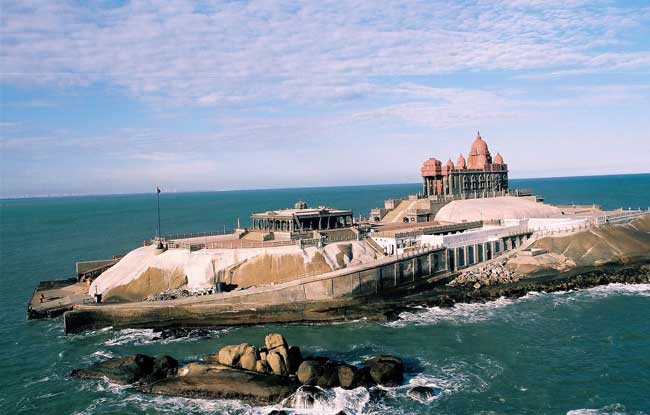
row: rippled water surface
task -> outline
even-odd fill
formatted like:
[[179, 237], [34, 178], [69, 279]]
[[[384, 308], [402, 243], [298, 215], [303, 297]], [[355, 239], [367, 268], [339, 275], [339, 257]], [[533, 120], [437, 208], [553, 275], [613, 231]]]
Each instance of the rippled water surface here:
[[[158, 340], [150, 330], [103, 330], [75, 336], [63, 336], [61, 320], [25, 321], [25, 307], [36, 281], [72, 275], [75, 260], [100, 258], [131, 249], [153, 234], [153, 195], [135, 195], [45, 199], [1, 200], [1, 233], [0, 346], [3, 366], [0, 378], [0, 407], [3, 413], [84, 414], [159, 413], [177, 414], [268, 413], [273, 407], [256, 408], [234, 401], [210, 401], [144, 395], [101, 381], [83, 381], [66, 377], [69, 370], [111, 357], [135, 353], [155, 354], [166, 353], [183, 360], [198, 359], [228, 343], [261, 342], [266, 332], [282, 332], [292, 344], [300, 345], [304, 354], [321, 353], [354, 363], [383, 352], [404, 357], [408, 372], [406, 386], [384, 389], [379, 400], [362, 389], [350, 391], [335, 390], [314, 409], [297, 412], [332, 414], [344, 409], [348, 414], [484, 413], [613, 414], [649, 414], [650, 406], [650, 285], [612, 285], [571, 292], [532, 293], [518, 300], [502, 299], [484, 304], [463, 304], [450, 308], [425, 308], [402, 314], [399, 320], [383, 324], [361, 321], [332, 324], [247, 327], [211, 331], [208, 337]], [[238, 215], [243, 220], [254, 210], [285, 207], [300, 198], [314, 204], [348, 207], [364, 213], [387, 197], [417, 191], [418, 185], [385, 186], [162, 195], [163, 226], [171, 232], [215, 229], [232, 222]], [[553, 180], [527, 180], [519, 186], [543, 189], [547, 200], [559, 203], [603, 201], [607, 207], [629, 204], [635, 207], [650, 204], [650, 174], [587, 179], [589, 194], [585, 194], [585, 178], [561, 179], [565, 189], [580, 188], [581, 192], [562, 192]], [[412, 385], [434, 385], [439, 395], [427, 402], [415, 401], [406, 395]], [[612, 192], [621, 186], [629, 190], [616, 197]]]

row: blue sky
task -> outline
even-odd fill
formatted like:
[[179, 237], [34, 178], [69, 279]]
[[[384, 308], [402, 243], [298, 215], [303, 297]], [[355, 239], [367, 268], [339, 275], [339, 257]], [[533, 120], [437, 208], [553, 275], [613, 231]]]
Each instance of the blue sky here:
[[176, 1], [154, 2], [0, 1], [0, 180], [0, 197], [40, 195], [144, 192], [156, 187], [178, 191], [417, 182], [420, 162], [432, 156], [445, 160], [466, 152], [478, 129], [494, 153], [499, 151], [511, 168], [511, 178], [649, 172], [650, 161], [650, 5], [645, 1], [517, 0], [368, 2], [364, 1]]

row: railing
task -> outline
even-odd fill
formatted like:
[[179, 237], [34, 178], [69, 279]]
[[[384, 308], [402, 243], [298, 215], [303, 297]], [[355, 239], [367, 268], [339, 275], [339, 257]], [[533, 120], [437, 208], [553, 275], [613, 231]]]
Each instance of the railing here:
[[[375, 268], [386, 265], [386, 264], [427, 254], [440, 251], [444, 247], [440, 246], [434, 246], [432, 247], [428, 246], [426, 247], [422, 247], [409, 253], [397, 254], [386, 256], [373, 262], [359, 265], [358, 266], [350, 267], [349, 272], [350, 274], [359, 272], [358, 268], [366, 266]], [[344, 271], [349, 268], [341, 268], [341, 269], [325, 272], [311, 271], [286, 277], [275, 282], [275, 284], [279, 284], [291, 281], [319, 275], [327, 274], [331, 272]]]
[[[235, 229], [231, 229], [229, 230], [227, 229], [222, 231], [200, 232], [189, 233], [168, 235], [164, 235], [159, 239], [162, 241], [169, 241], [179, 239], [186, 239], [199, 237], [218, 236], [232, 234], [235, 232]], [[158, 240], [158, 238], [154, 238], [154, 240]]]
[[415, 208], [417, 209], [406, 209], [406, 215], [422, 215], [431, 214], [431, 209], [419, 209]]
[[413, 237], [429, 233], [438, 233], [461, 230], [472, 228], [483, 227], [483, 221], [473, 221], [471, 222], [465, 222], [448, 225], [441, 225], [419, 228], [415, 230], [402, 232], [380, 231], [375, 232], [372, 236], [385, 237], [404, 238], [409, 237]]

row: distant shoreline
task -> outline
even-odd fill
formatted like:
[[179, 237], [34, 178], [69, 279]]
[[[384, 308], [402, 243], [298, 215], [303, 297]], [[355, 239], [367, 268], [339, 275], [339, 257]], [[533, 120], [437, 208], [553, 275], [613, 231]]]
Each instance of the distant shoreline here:
[[[326, 189], [370, 187], [393, 186], [422, 186], [419, 182], [403, 183], [356, 184], [342, 185], [325, 185], [286, 187], [257, 188], [249, 189], [227, 189], [195, 190], [165, 191], [163, 187], [163, 192], [169, 194], [191, 194], [214, 193], [252, 192], [261, 191], [305, 190], [314, 189]], [[155, 185], [150, 192], [101, 193], [58, 194], [44, 195], [4, 196], [0, 197], [0, 201], [39, 199], [74, 198], [94, 197], [103, 196], [126, 196], [147, 195], [155, 193]], [[587, 178], [619, 177], [640, 176], [650, 176], [650, 172], [643, 173], [629, 173], [601, 174], [570, 176], [527, 177], [509, 178], [515, 185], [517, 181], [524, 180], [557, 180]]]

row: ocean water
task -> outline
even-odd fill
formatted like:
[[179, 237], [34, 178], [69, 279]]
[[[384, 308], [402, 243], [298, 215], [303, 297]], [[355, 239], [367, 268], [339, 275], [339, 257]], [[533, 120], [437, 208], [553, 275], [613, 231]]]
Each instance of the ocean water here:
[[[484, 304], [458, 305], [452, 308], [423, 308], [388, 323], [357, 321], [334, 324], [271, 325], [211, 331], [207, 338], [160, 340], [149, 330], [103, 330], [75, 336], [63, 336], [61, 319], [26, 321], [26, 304], [37, 281], [72, 276], [75, 261], [108, 257], [132, 249], [155, 233], [155, 194], [0, 200], [0, 353], [2, 368], [0, 379], [0, 413], [79, 414], [188, 414], [268, 413], [273, 407], [252, 407], [236, 401], [194, 400], [144, 395], [101, 381], [83, 381], [66, 377], [70, 370], [110, 357], [136, 353], [169, 354], [185, 362], [216, 351], [223, 345], [244, 342], [260, 343], [267, 332], [281, 332], [305, 354], [320, 353], [354, 363], [383, 352], [404, 357], [408, 371], [406, 386], [388, 389], [379, 401], [362, 389], [351, 391], [334, 390], [331, 397], [307, 413], [333, 414], [343, 409], [349, 414], [463, 414], [650, 414], [650, 285], [611, 285], [573, 292], [532, 293], [518, 300], [502, 299]], [[419, 184], [398, 185], [171, 194], [161, 194], [162, 233], [193, 232], [234, 227], [239, 216], [243, 226], [252, 211], [286, 207], [301, 198], [311, 204], [351, 208], [364, 215], [386, 198], [419, 191]], [[602, 204], [605, 208], [650, 206], [650, 174], [638, 175], [545, 179], [511, 180], [511, 187], [529, 188], [553, 203]], [[406, 396], [409, 387], [416, 384], [436, 386], [441, 394], [429, 402], [418, 402]]]

